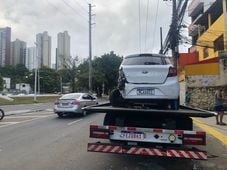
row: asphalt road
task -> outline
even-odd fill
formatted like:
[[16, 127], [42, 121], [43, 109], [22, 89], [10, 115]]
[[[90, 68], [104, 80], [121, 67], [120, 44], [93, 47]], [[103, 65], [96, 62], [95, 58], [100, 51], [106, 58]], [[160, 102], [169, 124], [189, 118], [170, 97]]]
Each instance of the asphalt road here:
[[7, 116], [0, 124], [0, 170], [116, 170], [166, 170], [164, 169], [171, 170], [177, 169], [191, 170], [194, 164], [198, 169], [218, 169], [223, 170], [227, 169], [227, 147], [213, 137], [208, 135], [207, 138], [208, 143], [206, 149], [209, 154], [209, 159], [206, 161], [196, 161], [171, 159], [155, 158], [136, 156], [117, 155], [113, 154], [95, 153], [91, 153], [87, 152], [87, 143], [95, 140], [93, 139], [89, 139], [89, 124], [102, 124], [104, 114], [91, 114], [86, 117], [71, 117], [60, 119], [50, 111], [45, 111], [41, 112], [37, 112], [14, 115]]
[[35, 104], [28, 104], [12, 105], [8, 105], [0, 106], [0, 108], [4, 110], [7, 116], [8, 115], [20, 113], [35, 111], [40, 111], [48, 109], [53, 108], [53, 103], [39, 103]]

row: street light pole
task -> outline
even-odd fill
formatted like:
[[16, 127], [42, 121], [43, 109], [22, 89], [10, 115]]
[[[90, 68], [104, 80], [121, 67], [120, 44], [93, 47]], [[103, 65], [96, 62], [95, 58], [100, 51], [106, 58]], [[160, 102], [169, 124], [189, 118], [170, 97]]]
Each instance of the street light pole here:
[[34, 102], [38, 101], [37, 100], [36, 95], [37, 97], [37, 66], [35, 69], [35, 74], [34, 87]]
[[35, 78], [34, 83], [34, 102], [38, 101], [37, 100], [36, 96], [37, 98], [37, 72], [38, 66], [37, 62], [38, 56], [38, 45], [35, 41], [36, 49], [36, 56], [34, 61], [32, 61], [36, 64], [34, 64], [35, 72], [35, 76], [34, 80]]

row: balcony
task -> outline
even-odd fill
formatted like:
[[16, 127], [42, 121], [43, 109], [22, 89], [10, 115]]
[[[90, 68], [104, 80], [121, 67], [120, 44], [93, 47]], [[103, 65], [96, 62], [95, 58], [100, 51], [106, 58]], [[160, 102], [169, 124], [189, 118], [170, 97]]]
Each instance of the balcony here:
[[197, 15], [203, 11], [204, 3], [204, 1], [202, 0], [191, 0], [193, 1], [189, 4], [188, 11], [188, 16], [193, 17]]

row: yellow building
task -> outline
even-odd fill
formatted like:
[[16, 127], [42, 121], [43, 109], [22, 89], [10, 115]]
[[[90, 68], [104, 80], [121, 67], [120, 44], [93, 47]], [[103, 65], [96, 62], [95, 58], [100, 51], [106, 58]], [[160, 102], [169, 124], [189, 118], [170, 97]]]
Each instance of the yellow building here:
[[192, 38], [192, 47], [189, 49], [190, 53], [197, 53], [197, 61], [192, 64], [184, 64], [184, 69], [186, 80], [186, 91], [192, 94], [193, 101], [191, 101], [191, 105], [201, 106], [205, 108], [214, 104], [210, 101], [214, 94], [216, 87], [220, 85], [226, 87], [227, 83], [227, 4], [226, 0], [192, 0], [188, 8], [188, 14], [191, 18], [191, 23], [189, 27], [189, 34]]

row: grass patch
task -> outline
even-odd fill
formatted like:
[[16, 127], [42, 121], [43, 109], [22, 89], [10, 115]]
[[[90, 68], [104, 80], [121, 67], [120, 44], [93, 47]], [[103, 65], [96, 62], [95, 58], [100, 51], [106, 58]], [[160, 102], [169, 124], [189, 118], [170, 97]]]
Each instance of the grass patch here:
[[17, 97], [10, 97], [15, 100], [14, 101], [10, 101], [0, 98], [0, 105], [9, 105], [24, 104], [42, 103], [46, 103], [53, 102], [61, 96], [38, 96], [36, 97], [37, 101], [35, 103], [34, 98], [33, 96], [19, 96]]

